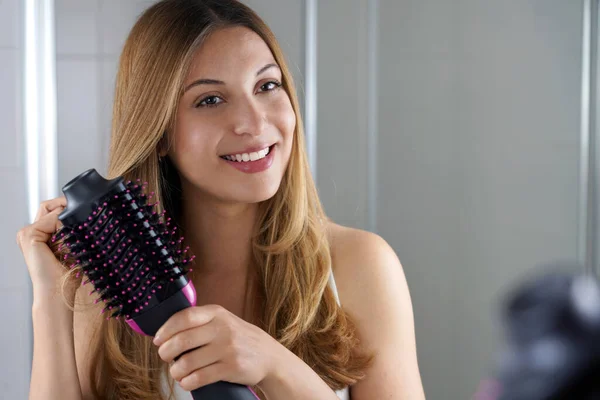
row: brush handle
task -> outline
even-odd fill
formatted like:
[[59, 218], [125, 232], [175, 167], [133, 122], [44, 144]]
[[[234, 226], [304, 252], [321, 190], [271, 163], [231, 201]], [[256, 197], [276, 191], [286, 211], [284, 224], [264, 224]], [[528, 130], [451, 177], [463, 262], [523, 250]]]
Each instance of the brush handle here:
[[191, 393], [194, 400], [257, 400], [258, 396], [249, 387], [228, 382], [221, 381], [204, 386], [192, 391]]
[[[190, 281], [185, 287], [146, 312], [140, 314], [126, 321], [136, 332], [145, 335], [154, 336], [158, 330], [173, 314], [184, 309], [195, 305], [195, 289]], [[191, 393], [194, 400], [257, 400], [259, 398], [250, 387], [234, 383], [221, 381], [204, 386], [192, 391]]]

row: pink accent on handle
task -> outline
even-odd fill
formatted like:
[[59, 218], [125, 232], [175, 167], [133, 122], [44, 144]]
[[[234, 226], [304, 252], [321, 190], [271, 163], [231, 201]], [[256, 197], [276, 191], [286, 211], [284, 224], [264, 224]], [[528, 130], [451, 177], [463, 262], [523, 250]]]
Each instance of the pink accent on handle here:
[[127, 319], [126, 321], [129, 326], [135, 331], [140, 334], [147, 336], [150, 336], [144, 332], [133, 319]]
[[[181, 290], [189, 302], [191, 306], [196, 306], [197, 297], [195, 287], [190, 280]], [[150, 336], [143, 331], [133, 319], [127, 319], [126, 321], [131, 328], [138, 333], [146, 336]]]
[[196, 306], [197, 297], [195, 288], [191, 280], [190, 280], [182, 290], [190, 303], [191, 307]]
[[251, 387], [247, 386], [248, 388], [256, 398], [257, 399], [261, 400], [260, 399], [258, 395], [257, 395]]

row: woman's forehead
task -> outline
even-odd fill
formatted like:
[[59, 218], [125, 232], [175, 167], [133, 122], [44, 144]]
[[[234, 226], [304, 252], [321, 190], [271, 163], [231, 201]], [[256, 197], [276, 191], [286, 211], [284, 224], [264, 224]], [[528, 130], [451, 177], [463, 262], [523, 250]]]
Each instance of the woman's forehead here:
[[253, 73], [267, 63], [276, 63], [268, 46], [258, 34], [246, 27], [232, 27], [218, 30], [209, 35], [193, 56], [187, 81], [192, 81], [198, 79], [211, 79], [224, 80], [228, 77], [241, 75], [249, 73]]

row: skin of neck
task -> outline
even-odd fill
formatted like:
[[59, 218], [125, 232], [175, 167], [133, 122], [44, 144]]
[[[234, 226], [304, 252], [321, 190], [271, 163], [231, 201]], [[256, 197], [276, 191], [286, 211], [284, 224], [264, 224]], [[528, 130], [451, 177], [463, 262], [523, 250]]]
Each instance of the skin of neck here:
[[247, 276], [251, 262], [252, 254], [251, 240], [254, 230], [259, 207], [259, 203], [227, 203], [186, 185], [183, 187], [182, 220], [185, 240], [196, 257], [194, 261], [193, 270], [194, 276]]

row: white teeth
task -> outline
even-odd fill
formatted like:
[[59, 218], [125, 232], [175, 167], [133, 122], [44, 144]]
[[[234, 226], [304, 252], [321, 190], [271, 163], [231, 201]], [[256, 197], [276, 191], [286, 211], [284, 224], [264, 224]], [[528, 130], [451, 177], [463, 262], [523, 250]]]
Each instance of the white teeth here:
[[264, 158], [271, 151], [268, 147], [257, 152], [245, 153], [232, 155], [228, 155], [221, 157], [227, 160], [232, 161], [242, 162], [255, 161]]

